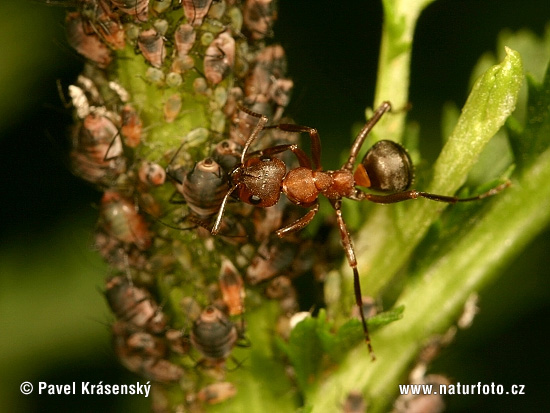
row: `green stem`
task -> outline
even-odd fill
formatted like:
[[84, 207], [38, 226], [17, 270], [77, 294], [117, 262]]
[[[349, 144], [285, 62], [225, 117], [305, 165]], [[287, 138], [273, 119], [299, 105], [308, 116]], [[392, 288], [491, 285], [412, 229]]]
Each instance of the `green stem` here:
[[424, 8], [435, 0], [415, 0], [411, 1], [397, 0], [383, 0], [384, 20], [378, 69], [377, 84], [374, 102], [376, 107], [383, 101], [390, 100], [397, 112], [391, 116], [387, 116], [380, 121], [374, 132], [375, 136], [380, 136], [380, 139], [387, 139], [400, 142], [402, 138], [405, 124], [406, 111], [398, 111], [408, 105], [408, 94], [410, 79], [410, 67], [413, 37], [419, 15]]

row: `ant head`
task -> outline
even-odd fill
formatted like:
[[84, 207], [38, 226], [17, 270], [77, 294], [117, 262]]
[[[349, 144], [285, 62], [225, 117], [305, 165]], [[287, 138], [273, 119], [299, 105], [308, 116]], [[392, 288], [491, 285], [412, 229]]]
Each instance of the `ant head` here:
[[237, 196], [243, 202], [260, 207], [269, 207], [277, 204], [280, 197], [282, 181], [286, 173], [286, 167], [283, 161], [276, 158], [266, 157], [258, 157], [254, 156], [246, 160], [244, 164], [234, 170], [231, 176], [231, 180], [233, 184], [237, 185]]
[[405, 148], [395, 142], [387, 140], [381, 140], [372, 146], [365, 155], [361, 163], [358, 167], [354, 175], [357, 185], [367, 187], [377, 191], [391, 193], [405, 191], [411, 185], [414, 175], [412, 162]]

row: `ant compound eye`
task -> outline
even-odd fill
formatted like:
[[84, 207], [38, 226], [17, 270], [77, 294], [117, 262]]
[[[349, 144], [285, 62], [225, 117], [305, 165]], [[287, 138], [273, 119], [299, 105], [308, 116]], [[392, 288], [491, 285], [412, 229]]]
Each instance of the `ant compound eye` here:
[[405, 148], [395, 142], [387, 140], [382, 140], [373, 145], [365, 155], [362, 161], [364, 167], [370, 180], [371, 184], [370, 188], [383, 192], [401, 192], [406, 190], [411, 184], [414, 176], [413, 171], [412, 162]]
[[248, 200], [251, 205], [257, 205], [261, 203], [262, 201], [262, 199], [256, 195], [251, 195]]

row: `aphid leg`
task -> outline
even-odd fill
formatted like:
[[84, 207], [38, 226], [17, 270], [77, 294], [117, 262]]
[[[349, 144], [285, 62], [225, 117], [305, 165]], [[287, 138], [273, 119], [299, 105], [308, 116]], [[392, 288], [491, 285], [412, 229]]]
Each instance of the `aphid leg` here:
[[341, 169], [352, 171], [358, 154], [366, 138], [370, 132], [373, 128], [378, 122], [385, 113], [391, 110], [391, 105], [389, 101], [384, 101], [376, 110], [371, 118], [367, 122], [363, 127], [356, 138], [350, 150], [350, 155], [347, 162]]
[[337, 220], [340, 232], [342, 244], [347, 256], [348, 262], [353, 271], [354, 279], [354, 289], [356, 304], [359, 310], [360, 315], [365, 338], [372, 361], [376, 358], [373, 351], [367, 325], [363, 307], [363, 301], [361, 291], [359, 275], [357, 268], [357, 263], [353, 245], [346, 225], [343, 219], [341, 211], [341, 200], [331, 201], [331, 203], [336, 212]]
[[319, 209], [319, 203], [317, 199], [308, 212], [303, 216], [294, 222], [276, 231], [277, 237], [281, 238], [289, 234], [300, 230], [306, 227], [313, 219]]

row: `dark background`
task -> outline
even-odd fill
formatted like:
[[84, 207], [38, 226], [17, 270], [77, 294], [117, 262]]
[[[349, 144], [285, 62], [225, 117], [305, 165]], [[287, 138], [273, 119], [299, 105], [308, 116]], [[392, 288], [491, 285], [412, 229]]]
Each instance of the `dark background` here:
[[[147, 412], [139, 397], [52, 397], [24, 396], [18, 391], [21, 381], [44, 381], [55, 384], [85, 381], [111, 383], [131, 383], [137, 379], [119, 367], [111, 352], [108, 331], [109, 314], [99, 290], [108, 270], [90, 249], [99, 194], [67, 171], [64, 137], [71, 119], [58, 99], [56, 79], [66, 86], [75, 79], [83, 63], [66, 46], [62, 25], [65, 10], [35, 2], [3, 2], [0, 6], [0, 20], [3, 33], [0, 72], [0, 281], [0, 404], [12, 411], [119, 411], [127, 402]], [[316, 127], [322, 135], [325, 167], [337, 167], [338, 159], [329, 155], [349, 141], [353, 124], [364, 122], [364, 108], [372, 104], [381, 26], [381, 7], [378, 1], [349, 2], [280, 0], [279, 20], [275, 28], [276, 38], [286, 48], [290, 74], [296, 85], [288, 112], [298, 123]], [[466, 396], [449, 398], [449, 411], [543, 411], [547, 398], [549, 364], [547, 328], [550, 311], [549, 265], [550, 233], [547, 228], [509, 267], [497, 282], [481, 294], [481, 312], [470, 330], [461, 333], [450, 350], [446, 350], [432, 369], [462, 383], [526, 384], [526, 395], [513, 397]], [[421, 148], [431, 162], [441, 144], [439, 120], [443, 103], [451, 100], [461, 107], [466, 98], [471, 70], [482, 53], [495, 50], [497, 34], [503, 29], [529, 28], [540, 36], [550, 18], [550, 3], [546, 0], [468, 0], [438, 0], [420, 17], [414, 45], [410, 100], [414, 104], [409, 117], [421, 123]]]

